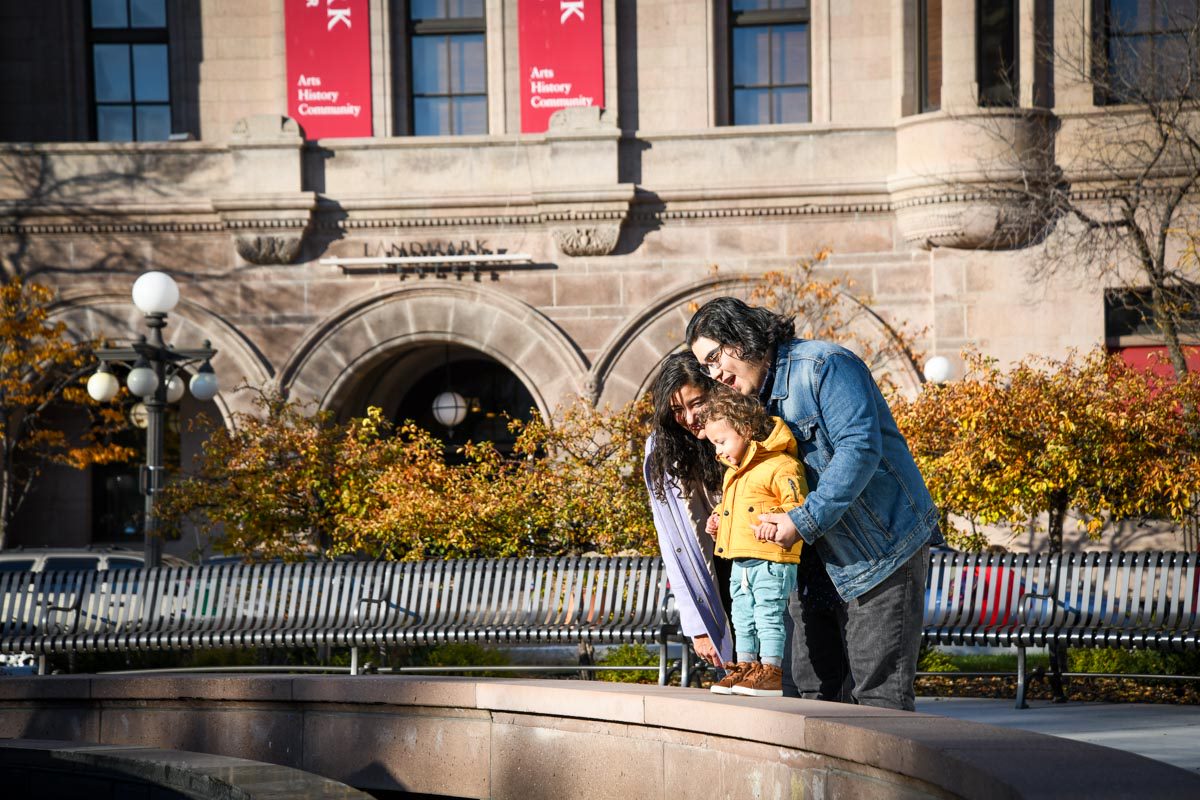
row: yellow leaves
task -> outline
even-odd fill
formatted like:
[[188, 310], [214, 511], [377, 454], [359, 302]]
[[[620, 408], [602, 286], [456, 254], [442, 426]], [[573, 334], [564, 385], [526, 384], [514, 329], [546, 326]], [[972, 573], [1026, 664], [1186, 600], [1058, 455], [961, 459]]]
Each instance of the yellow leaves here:
[[1033, 357], [1002, 374], [995, 361], [970, 352], [964, 355], [968, 370], [964, 380], [926, 388], [916, 400], [892, 402], [896, 418], [941, 509], [980, 522], [1005, 521], [1016, 526], [1049, 511], [1056, 526], [1067, 508], [1073, 508], [1085, 518], [1084, 527], [1091, 536], [1099, 536], [1106, 518], [1157, 514], [1180, 520], [1196, 512], [1191, 500], [1200, 494], [1200, 444], [1190, 435], [1182, 409], [1198, 395], [1195, 375], [1173, 382], [1134, 369], [1099, 350], [1060, 361]]
[[255, 554], [293, 556], [316, 546], [332, 553], [361, 552], [388, 559], [559, 554], [592, 550], [653, 552], [656, 544], [640, 467], [648, 410], [645, 400], [615, 412], [579, 402], [563, 410], [553, 426], [538, 417], [526, 423], [509, 423], [518, 438], [511, 458], [488, 442], [468, 443], [449, 461], [439, 440], [409, 420], [395, 425], [376, 408], [344, 425], [273, 396], [259, 398], [260, 415], [239, 415], [232, 431], [213, 424], [197, 473], [167, 489], [161, 509], [174, 525], [187, 516], [220, 537], [222, 547]]

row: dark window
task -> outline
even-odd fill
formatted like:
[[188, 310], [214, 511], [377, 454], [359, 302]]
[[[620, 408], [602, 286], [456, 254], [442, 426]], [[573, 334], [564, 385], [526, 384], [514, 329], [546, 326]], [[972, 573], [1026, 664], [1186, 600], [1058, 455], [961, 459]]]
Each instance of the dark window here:
[[1195, 0], [1109, 0], [1103, 5], [1104, 13], [1100, 22], [1103, 46], [1097, 52], [1098, 68], [1102, 71], [1100, 81], [1104, 89], [1100, 102], [1120, 103], [1180, 96], [1200, 96], [1198, 61], [1197, 22], [1199, 1]]
[[[1162, 334], [1155, 315], [1149, 288], [1137, 289], [1117, 289], [1105, 291], [1105, 337], [1111, 342], [1127, 337], [1144, 337], [1161, 340]], [[1180, 292], [1174, 301], [1180, 310], [1176, 320], [1180, 336], [1200, 337], [1200, 310], [1191, 299]]]
[[93, 129], [95, 139], [101, 141], [144, 141], [168, 139], [171, 132], [171, 115], [166, 0], [91, 0], [89, 33]]
[[11, 572], [28, 571], [32, 569], [34, 564], [33, 560], [24, 560], [12, 560], [0, 561], [0, 573], [5, 572]]
[[[449, 463], [462, 463], [461, 447], [468, 442], [492, 442], [501, 453], [510, 454], [516, 438], [507, 426], [508, 418], [529, 421], [536, 403], [519, 378], [501, 364], [490, 359], [466, 358], [432, 370], [419, 379], [405, 395], [397, 410], [397, 421], [411, 419], [446, 443], [445, 456]], [[449, 390], [457, 391], [467, 403], [468, 411], [462, 422], [452, 430], [442, 426], [433, 415], [433, 401], [439, 394]]]
[[811, 118], [809, 0], [732, 0], [729, 13], [730, 27], [729, 63], [731, 98], [730, 122], [735, 125], [809, 122]]
[[939, 110], [942, 79], [942, 0], [918, 0], [918, 79], [919, 109], [921, 113]]
[[482, 134], [487, 132], [487, 103], [484, 0], [411, 0], [408, 7], [408, 47], [410, 71], [411, 131], [413, 135], [449, 135]]
[[96, 570], [100, 561], [98, 557], [52, 557], [45, 560], [43, 572], [57, 571], [78, 570]]
[[1016, 0], [977, 0], [977, 76], [980, 106], [1003, 106], [1016, 105], [1018, 101], [1018, 70], [1017, 65], [1018, 43], [1018, 13]]
[[107, 564], [107, 570], [139, 569], [144, 566], [144, 561], [130, 558], [119, 558], [109, 557]]

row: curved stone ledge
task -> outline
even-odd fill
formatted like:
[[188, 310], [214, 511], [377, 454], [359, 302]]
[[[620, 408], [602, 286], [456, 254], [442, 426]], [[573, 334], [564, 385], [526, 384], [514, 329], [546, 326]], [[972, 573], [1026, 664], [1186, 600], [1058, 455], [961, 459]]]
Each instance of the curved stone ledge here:
[[566, 681], [399, 677], [253, 676], [145, 676], [11, 677], [0, 682], [0, 737], [48, 738], [155, 747], [236, 756], [305, 770], [358, 788], [481, 798], [637, 798], [718, 797], [930, 798], [1171, 797], [1200, 796], [1200, 776], [1139, 756], [1064, 739], [931, 716], [791, 699], [720, 697], [692, 689]]
[[42, 740], [0, 740], [0, 780], [11, 797], [152, 797], [158, 800], [173, 798], [204, 800], [292, 800], [299, 797], [326, 800], [370, 800], [370, 795], [332, 780], [290, 768], [250, 761], [245, 759], [140, 746], [115, 746]]

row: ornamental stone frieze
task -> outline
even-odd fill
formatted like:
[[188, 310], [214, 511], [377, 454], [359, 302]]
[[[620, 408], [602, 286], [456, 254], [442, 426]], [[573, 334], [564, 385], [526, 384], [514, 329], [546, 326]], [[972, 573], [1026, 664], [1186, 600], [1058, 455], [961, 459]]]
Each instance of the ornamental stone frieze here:
[[616, 247], [619, 238], [621, 225], [617, 223], [555, 228], [552, 232], [557, 247], [563, 254], [574, 257], [603, 256], [611, 254]]

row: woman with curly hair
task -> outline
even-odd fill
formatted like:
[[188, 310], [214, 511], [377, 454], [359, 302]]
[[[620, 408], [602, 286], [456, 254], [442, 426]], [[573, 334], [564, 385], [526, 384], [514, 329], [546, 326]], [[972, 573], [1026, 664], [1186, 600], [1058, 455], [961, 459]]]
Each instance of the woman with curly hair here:
[[703, 425], [698, 414], [711, 392], [720, 388], [690, 353], [682, 352], [667, 356], [653, 382], [654, 419], [644, 465], [644, 476], [649, 492], [660, 548], [679, 614], [681, 628], [699, 656], [720, 669], [732, 658], [732, 637], [728, 622], [730, 561], [713, 558], [714, 541], [705, 531], [706, 522], [718, 499], [724, 470], [716, 460], [714, 447], [703, 439]]

